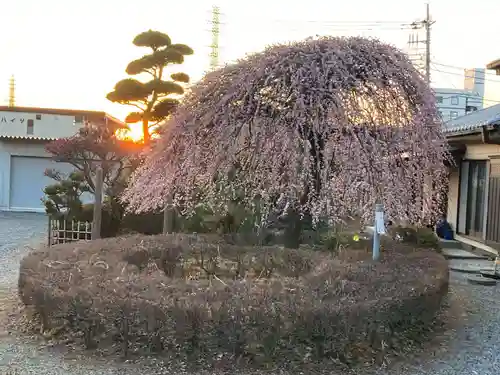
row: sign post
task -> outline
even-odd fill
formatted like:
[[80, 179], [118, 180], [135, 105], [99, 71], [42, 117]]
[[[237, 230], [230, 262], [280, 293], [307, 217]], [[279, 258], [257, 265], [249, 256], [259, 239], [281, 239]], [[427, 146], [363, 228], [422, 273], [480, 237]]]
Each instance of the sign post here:
[[383, 204], [376, 204], [375, 209], [375, 221], [374, 225], [373, 244], [373, 248], [372, 252], [373, 260], [376, 261], [380, 258], [380, 235], [385, 233], [384, 215], [383, 208]]

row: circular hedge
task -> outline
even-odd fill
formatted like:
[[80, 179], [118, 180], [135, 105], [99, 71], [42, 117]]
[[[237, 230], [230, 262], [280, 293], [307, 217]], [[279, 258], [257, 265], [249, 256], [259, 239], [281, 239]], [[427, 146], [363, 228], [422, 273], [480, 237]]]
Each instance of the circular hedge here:
[[18, 291], [24, 304], [35, 308], [44, 332], [59, 332], [76, 340], [87, 347], [127, 356], [135, 354], [145, 355], [154, 353], [170, 356], [188, 356], [213, 362], [222, 361], [253, 363], [304, 362], [326, 357], [349, 362], [362, 351], [373, 353], [394, 345], [398, 334], [410, 328], [430, 326], [448, 288], [448, 267], [442, 256], [430, 250], [386, 249], [382, 261], [374, 263], [367, 258], [348, 261], [333, 257], [330, 253], [317, 252], [305, 249], [291, 250], [275, 247], [245, 247], [233, 245], [216, 236], [184, 235], [151, 236], [135, 235], [108, 239], [59, 245], [31, 253], [21, 261]]

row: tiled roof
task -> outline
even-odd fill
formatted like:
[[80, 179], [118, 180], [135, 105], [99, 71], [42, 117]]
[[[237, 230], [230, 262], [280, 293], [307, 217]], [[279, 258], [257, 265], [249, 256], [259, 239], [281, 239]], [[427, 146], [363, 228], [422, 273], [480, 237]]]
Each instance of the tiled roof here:
[[110, 120], [119, 124], [123, 124], [122, 121], [102, 111], [79, 110], [67, 109], [46, 108], [34, 107], [18, 107], [0, 106], [0, 112], [17, 112], [45, 114], [63, 115], [72, 116], [78, 115], [82, 116], [106, 118], [110, 119]]
[[487, 69], [500, 69], [500, 59], [498, 59], [493, 61], [488, 64], [487, 65]]
[[443, 132], [448, 134], [464, 132], [474, 131], [484, 126], [493, 125], [500, 125], [500, 103], [468, 114], [448, 121], [443, 124]]
[[46, 137], [28, 136], [30, 135], [22, 136], [14, 136], [4, 135], [0, 135], [0, 139], [13, 139], [20, 140], [20, 139], [24, 140], [28, 140], [47, 141], [53, 141], [57, 139], [57, 138]]

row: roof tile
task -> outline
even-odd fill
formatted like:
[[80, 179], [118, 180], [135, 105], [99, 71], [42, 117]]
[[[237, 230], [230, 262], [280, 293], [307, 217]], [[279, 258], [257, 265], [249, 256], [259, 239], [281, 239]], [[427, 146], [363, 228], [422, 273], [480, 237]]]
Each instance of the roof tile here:
[[450, 134], [471, 131], [478, 129], [484, 126], [500, 124], [500, 103], [468, 114], [448, 121], [443, 124], [443, 133]]

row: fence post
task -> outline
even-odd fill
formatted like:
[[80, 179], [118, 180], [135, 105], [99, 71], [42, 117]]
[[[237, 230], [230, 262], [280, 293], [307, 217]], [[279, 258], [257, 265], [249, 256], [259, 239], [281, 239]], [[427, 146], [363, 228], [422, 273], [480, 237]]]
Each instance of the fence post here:
[[99, 165], [96, 170], [95, 195], [95, 199], [93, 215], [91, 240], [98, 239], [101, 237], [101, 229], [102, 207], [103, 180], [103, 171], [101, 166]]
[[48, 215], [48, 247], [52, 246], [51, 245], [51, 241], [52, 227], [52, 220], [50, 215]]

